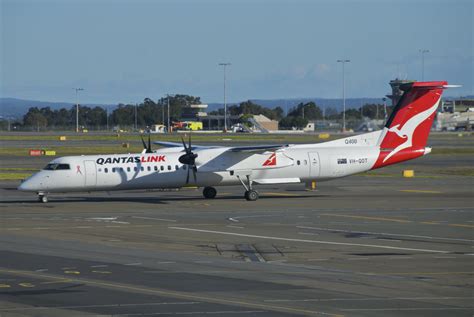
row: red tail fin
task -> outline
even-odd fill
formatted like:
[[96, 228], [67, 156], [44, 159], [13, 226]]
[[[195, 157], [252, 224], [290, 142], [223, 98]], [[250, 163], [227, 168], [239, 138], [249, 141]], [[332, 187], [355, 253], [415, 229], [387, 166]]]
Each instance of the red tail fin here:
[[425, 148], [430, 130], [440, 101], [443, 89], [447, 86], [447, 81], [437, 81], [433, 82], [416, 82], [403, 85], [399, 87], [405, 92], [402, 97], [394, 109], [382, 133], [379, 143], [381, 152], [373, 168], [377, 168], [422, 156], [425, 152]]

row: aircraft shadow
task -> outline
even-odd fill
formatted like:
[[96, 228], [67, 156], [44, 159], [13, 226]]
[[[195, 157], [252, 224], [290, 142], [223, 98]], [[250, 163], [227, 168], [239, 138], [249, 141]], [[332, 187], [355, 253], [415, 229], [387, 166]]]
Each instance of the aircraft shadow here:
[[[43, 206], [66, 203], [88, 203], [111, 202], [145, 203], [146, 204], [167, 204], [178, 201], [201, 201], [203, 202], [225, 200], [245, 200], [242, 193], [242, 195], [235, 194], [235, 195], [218, 196], [211, 200], [206, 199], [199, 195], [195, 197], [189, 196], [157, 197], [113, 197], [109, 196], [95, 197], [87, 197], [83, 196], [79, 197], [59, 197], [49, 196], [49, 201], [46, 205], [38, 202], [38, 206]], [[285, 199], [309, 199], [330, 197], [331, 196], [326, 194], [304, 195], [295, 195], [297, 194], [285, 195], [283, 191], [280, 195], [268, 195], [262, 194], [259, 198], [259, 200], [268, 200], [272, 199], [276, 200]], [[15, 204], [36, 203], [36, 200], [7, 200], [5, 201], [0, 201], [0, 203], [11, 204]]]

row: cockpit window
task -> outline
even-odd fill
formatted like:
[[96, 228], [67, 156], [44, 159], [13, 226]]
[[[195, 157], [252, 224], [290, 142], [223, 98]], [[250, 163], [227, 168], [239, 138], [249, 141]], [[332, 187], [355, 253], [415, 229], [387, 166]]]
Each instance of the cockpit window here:
[[54, 163], [50, 163], [43, 169], [46, 170], [70, 170], [70, 165], [68, 164]]

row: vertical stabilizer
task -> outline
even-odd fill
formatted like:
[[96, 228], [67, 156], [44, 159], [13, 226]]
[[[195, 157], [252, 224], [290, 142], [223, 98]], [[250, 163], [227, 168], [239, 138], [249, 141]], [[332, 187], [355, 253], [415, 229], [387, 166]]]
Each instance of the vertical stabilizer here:
[[378, 144], [380, 148], [380, 154], [373, 168], [377, 168], [418, 157], [425, 154], [425, 148], [435, 115], [440, 102], [443, 89], [447, 87], [447, 81], [434, 81], [432, 82], [417, 82], [401, 85], [400, 89], [404, 91], [403, 96], [395, 107], [381, 134]]

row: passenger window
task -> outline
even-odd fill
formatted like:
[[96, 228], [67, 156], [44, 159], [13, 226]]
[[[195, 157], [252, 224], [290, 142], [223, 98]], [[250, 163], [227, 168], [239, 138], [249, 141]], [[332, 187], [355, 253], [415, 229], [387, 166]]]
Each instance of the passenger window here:
[[161, 171], [164, 171], [164, 166], [162, 166], [164, 165], [160, 166]]
[[130, 172], [131, 171], [130, 167], [127, 167], [127, 172]]
[[184, 171], [185, 169], [186, 171], [187, 166], [185, 165], [182, 166]]
[[175, 170], [179, 170], [179, 166], [177, 164], [175, 167]]
[[138, 170], [137, 167], [134, 167], [134, 171], [136, 172]]
[[158, 166], [154, 166], [154, 171], [158, 171]]
[[297, 165], [300, 165], [301, 164], [300, 160], [297, 160]]
[[108, 168], [104, 168], [104, 172], [107, 173], [108, 173]]
[[144, 167], [142, 165], [140, 168], [141, 171], [144, 171]]
[[112, 168], [112, 172], [115, 173], [116, 172], [116, 168]]
[[147, 169], [149, 171], [151, 171], [151, 166], [148, 166]]
[[119, 169], [120, 172], [123, 172], [124, 170], [121, 166]]
[[168, 170], [171, 170], [171, 165], [168, 165]]

